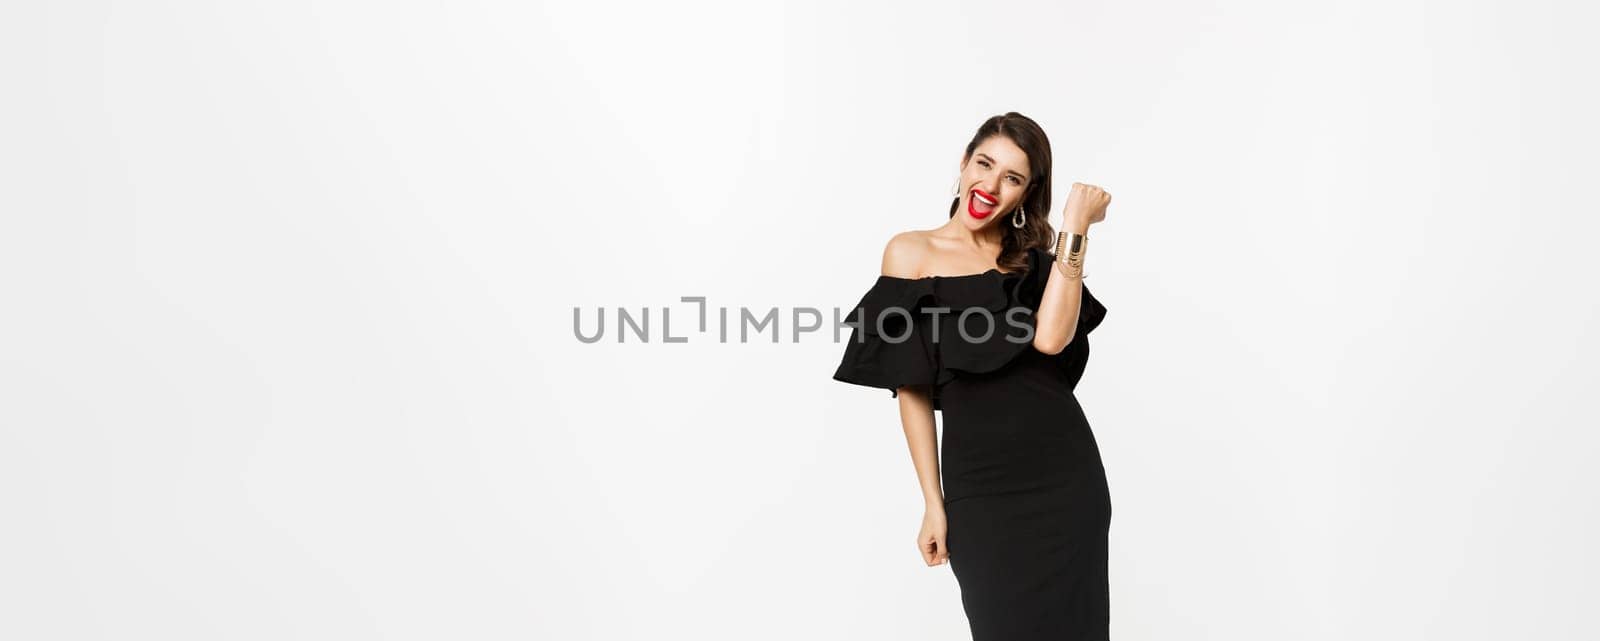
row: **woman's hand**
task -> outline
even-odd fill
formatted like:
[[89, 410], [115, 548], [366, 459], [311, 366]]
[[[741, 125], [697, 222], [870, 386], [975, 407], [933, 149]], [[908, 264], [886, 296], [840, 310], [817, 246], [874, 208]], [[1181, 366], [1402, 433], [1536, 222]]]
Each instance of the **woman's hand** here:
[[1073, 182], [1064, 210], [1064, 214], [1067, 230], [1083, 229], [1090, 225], [1104, 220], [1111, 196], [1098, 186], [1077, 182]]
[[947, 563], [949, 554], [946, 544], [947, 525], [946, 516], [942, 506], [931, 506], [926, 509], [920, 532], [917, 539], [919, 549], [926, 563], [929, 567]]

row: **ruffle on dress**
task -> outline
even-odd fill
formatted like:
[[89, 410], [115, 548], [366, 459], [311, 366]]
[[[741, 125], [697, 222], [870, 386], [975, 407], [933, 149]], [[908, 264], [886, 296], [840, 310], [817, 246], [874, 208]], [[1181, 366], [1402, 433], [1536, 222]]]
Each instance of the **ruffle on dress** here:
[[[853, 329], [833, 379], [843, 382], [887, 389], [895, 399], [901, 386], [928, 385], [935, 410], [942, 410], [939, 388], [963, 373], [985, 373], [1000, 369], [1032, 347], [1031, 329], [1055, 257], [1043, 249], [1029, 249], [1028, 266], [1019, 272], [1002, 272], [994, 268], [978, 274], [910, 279], [881, 275], [844, 319]], [[1069, 347], [1055, 356], [1075, 386], [1087, 356], [1086, 336], [1103, 321], [1107, 309], [1083, 286], [1077, 330]]]

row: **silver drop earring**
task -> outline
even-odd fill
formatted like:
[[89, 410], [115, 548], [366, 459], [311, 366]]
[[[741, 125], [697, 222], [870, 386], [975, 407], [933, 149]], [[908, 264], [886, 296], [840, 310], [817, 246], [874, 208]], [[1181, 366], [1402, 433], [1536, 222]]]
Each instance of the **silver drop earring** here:
[[1024, 207], [1019, 204], [1015, 214], [1012, 218], [1012, 224], [1014, 228], [1022, 228], [1025, 224], [1026, 220]]

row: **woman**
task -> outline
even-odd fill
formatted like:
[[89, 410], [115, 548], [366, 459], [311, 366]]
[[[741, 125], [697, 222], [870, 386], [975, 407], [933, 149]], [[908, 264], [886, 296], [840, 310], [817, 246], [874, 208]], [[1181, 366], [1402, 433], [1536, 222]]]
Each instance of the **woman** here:
[[[1073, 391], [1088, 360], [1087, 334], [1101, 322], [1106, 311], [1082, 282], [1088, 226], [1102, 220], [1111, 197], [1098, 187], [1073, 182], [1064, 210], [1064, 230], [1058, 235], [1046, 219], [1051, 197], [1051, 152], [1047, 137], [1034, 121], [1014, 111], [985, 121], [964, 151], [949, 220], [937, 229], [901, 232], [884, 249], [881, 274], [847, 319], [855, 325], [834, 379], [844, 382], [889, 389], [898, 400], [902, 424], [927, 506], [917, 543], [927, 565], [949, 564], [958, 581], [974, 641], [1075, 640], [1108, 639], [1107, 538], [1111, 513], [1108, 487], [1094, 436]], [[933, 412], [944, 413], [941, 462]]]

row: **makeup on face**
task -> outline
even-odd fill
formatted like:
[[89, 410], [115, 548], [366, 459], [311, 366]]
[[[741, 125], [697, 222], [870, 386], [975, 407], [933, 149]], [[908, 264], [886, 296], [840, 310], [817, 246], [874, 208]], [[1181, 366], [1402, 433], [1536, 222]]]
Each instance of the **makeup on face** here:
[[[998, 161], [990, 155], [990, 149], [975, 153], [972, 162], [986, 174], [998, 170], [1001, 174], [1002, 188], [1013, 187], [1024, 188], [1029, 180], [1021, 173]], [[984, 220], [996, 212], [999, 208], [1001, 201], [1000, 194], [987, 191], [979, 187], [975, 186], [969, 189], [967, 200], [967, 214], [975, 220]], [[1007, 152], [1001, 155], [1012, 156], [1016, 153]], [[980, 181], [991, 180], [986, 177], [980, 176]]]
[[997, 197], [977, 188], [973, 188], [969, 194], [968, 203], [968, 212], [972, 217], [980, 220], [986, 218], [994, 212], [999, 202]]

